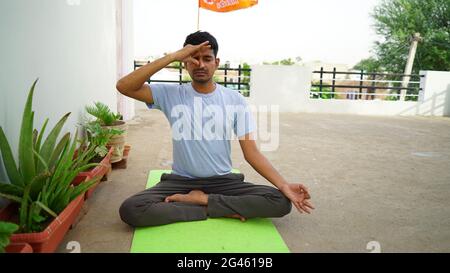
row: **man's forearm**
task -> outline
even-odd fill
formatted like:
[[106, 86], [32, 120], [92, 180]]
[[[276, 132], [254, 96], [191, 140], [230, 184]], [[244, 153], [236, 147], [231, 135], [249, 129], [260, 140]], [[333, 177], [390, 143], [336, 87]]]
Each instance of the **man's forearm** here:
[[258, 151], [253, 153], [245, 159], [247, 160], [247, 161], [259, 174], [265, 178], [275, 186], [280, 190], [282, 186], [287, 184], [287, 182], [278, 172], [272, 165], [268, 159], [261, 153]]
[[117, 83], [117, 89], [122, 92], [128, 92], [132, 91], [137, 90], [152, 76], [159, 71], [171, 63], [175, 60], [172, 54], [169, 54], [165, 56], [143, 66], [120, 79]]

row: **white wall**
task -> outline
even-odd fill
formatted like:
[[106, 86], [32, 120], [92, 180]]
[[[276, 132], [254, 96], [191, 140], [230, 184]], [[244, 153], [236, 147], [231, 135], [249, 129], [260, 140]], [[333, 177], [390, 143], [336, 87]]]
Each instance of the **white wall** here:
[[3, 40], [0, 44], [1, 76], [0, 86], [2, 103], [0, 122], [16, 152], [23, 108], [29, 88], [34, 80], [39, 77], [40, 79], [35, 92], [33, 107], [35, 114], [35, 127], [40, 129], [45, 118], [50, 118], [49, 126], [53, 126], [65, 112], [73, 112], [65, 127], [65, 131], [73, 131], [84, 111], [84, 106], [95, 101], [103, 101], [114, 111], [118, 110], [115, 85], [116, 81], [116, 48], [115, 1], [107, 0], [88, 1], [84, 0], [42, 0], [36, 1], [22, 0], [0, 1], [0, 36]]
[[251, 67], [251, 94], [248, 100], [249, 103], [255, 105], [279, 105], [281, 112], [299, 112], [304, 110], [302, 106], [308, 97], [308, 93], [305, 91], [310, 89], [312, 69], [311, 67], [303, 66], [261, 65], [256, 65]]
[[[6, 104], [6, 100], [4, 96], [2, 95], [4, 94], [3, 91], [2, 92], [0, 88], [0, 126], [1, 126], [5, 123], [6, 117], [6, 110], [5, 112]], [[0, 157], [0, 181], [6, 181], [6, 175], [5, 171], [3, 167], [3, 162], [1, 156]], [[1, 200], [0, 203], [0, 207], [2, 207], [1, 204]]]
[[421, 73], [426, 76], [421, 79], [421, 85], [423, 88], [423, 102], [415, 109], [417, 113], [421, 114], [437, 116], [450, 116], [450, 72], [434, 71], [425, 71]]
[[252, 66], [251, 85], [251, 94], [248, 102], [257, 107], [260, 105], [278, 105], [281, 112], [337, 113], [346, 114], [369, 115], [383, 115], [387, 116], [402, 115], [450, 116], [450, 72], [444, 72], [430, 71], [420, 72], [426, 76], [422, 79], [423, 97], [419, 102], [404, 101], [358, 100], [309, 99], [309, 92], [311, 85], [312, 67], [292, 66], [260, 65]]

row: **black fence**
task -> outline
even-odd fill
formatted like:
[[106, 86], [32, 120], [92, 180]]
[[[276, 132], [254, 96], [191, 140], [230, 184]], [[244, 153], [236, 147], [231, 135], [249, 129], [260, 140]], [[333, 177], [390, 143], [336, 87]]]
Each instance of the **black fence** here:
[[[240, 65], [236, 68], [228, 67], [230, 66], [226, 65], [218, 68], [214, 77], [217, 83], [234, 90], [238, 91], [244, 95], [248, 97], [250, 94], [250, 84], [251, 68]], [[179, 63], [175, 65], [166, 66], [165, 69], [169, 69], [178, 70], [178, 80], [153, 80], [150, 78], [146, 81], [149, 83], [177, 83], [181, 84], [191, 82], [190, 76], [186, 73], [183, 74], [183, 66]], [[150, 62], [140, 61], [134, 61], [134, 70]]]
[[[318, 71], [313, 71], [313, 74], [319, 74], [320, 76], [319, 81], [313, 81], [311, 92], [310, 91], [311, 98], [319, 98], [332, 99], [337, 97], [337, 95], [346, 95], [345, 99], [373, 99], [377, 97], [380, 97], [385, 100], [398, 100], [401, 96], [401, 91], [406, 90], [405, 100], [412, 100], [416, 101], [422, 88], [420, 86], [420, 78], [425, 76], [424, 75], [414, 74], [409, 75], [396, 73], [369, 73], [362, 70], [358, 72], [340, 72], [333, 68], [333, 71], [326, 71], [322, 68]], [[404, 77], [409, 77], [409, 83], [407, 87], [402, 87], [402, 81]], [[348, 89], [357, 90], [352, 92], [344, 91], [336, 91], [336, 89]], [[357, 79], [348, 79], [348, 75], [353, 75], [357, 75]], [[339, 75], [347, 75], [345, 79], [336, 77]], [[376, 90], [384, 90], [384, 93], [377, 93]], [[331, 75], [331, 78], [323, 78], [327, 75]], [[345, 84], [338, 84], [343, 81]], [[353, 84], [355, 82], [358, 84]]]

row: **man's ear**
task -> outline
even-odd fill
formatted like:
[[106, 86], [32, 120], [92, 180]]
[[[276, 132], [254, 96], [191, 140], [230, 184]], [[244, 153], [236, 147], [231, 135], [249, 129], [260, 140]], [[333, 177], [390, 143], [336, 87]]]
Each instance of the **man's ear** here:
[[216, 64], [216, 70], [219, 66], [220, 62], [220, 58], [216, 58], [215, 60]]

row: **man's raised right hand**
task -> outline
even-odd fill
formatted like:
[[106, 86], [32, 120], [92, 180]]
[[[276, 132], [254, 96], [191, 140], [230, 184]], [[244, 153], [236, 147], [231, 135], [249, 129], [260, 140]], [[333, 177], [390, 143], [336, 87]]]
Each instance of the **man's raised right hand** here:
[[209, 41], [206, 41], [202, 43], [198, 45], [194, 45], [188, 44], [183, 48], [171, 54], [175, 61], [187, 62], [191, 62], [197, 65], [199, 64], [199, 62], [191, 56], [200, 51], [204, 49], [209, 49], [212, 47], [209, 45]]

